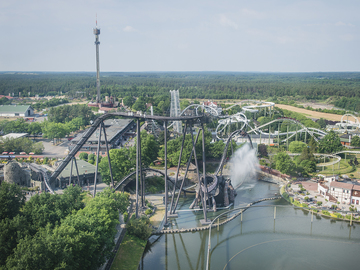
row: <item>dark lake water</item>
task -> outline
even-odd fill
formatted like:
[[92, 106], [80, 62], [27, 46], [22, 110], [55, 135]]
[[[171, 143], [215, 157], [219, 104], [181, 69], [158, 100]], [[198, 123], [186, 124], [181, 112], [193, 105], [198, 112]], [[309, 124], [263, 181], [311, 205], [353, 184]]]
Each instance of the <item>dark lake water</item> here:
[[[358, 257], [360, 253], [360, 225], [355, 223], [351, 227], [348, 222], [340, 221], [314, 216], [311, 223], [311, 214], [303, 210], [290, 207], [276, 207], [276, 217], [274, 221], [274, 205], [288, 206], [287, 202], [281, 199], [279, 200], [262, 202], [255, 207], [245, 211], [241, 220], [240, 216], [217, 229], [212, 229], [211, 242], [210, 269], [329, 269], [359, 269]], [[199, 232], [153, 236], [149, 240], [148, 245], [139, 266], [139, 269], [206, 269], [206, 260], [209, 230]], [[234, 205], [240, 205], [267, 197], [272, 197], [280, 191], [277, 185], [259, 181], [255, 183], [241, 185]], [[193, 197], [183, 199], [179, 213], [179, 218], [171, 220], [172, 228], [178, 228], [193, 227], [199, 224], [199, 220], [203, 218], [202, 212], [187, 211]], [[222, 212], [209, 213], [210, 219]]]

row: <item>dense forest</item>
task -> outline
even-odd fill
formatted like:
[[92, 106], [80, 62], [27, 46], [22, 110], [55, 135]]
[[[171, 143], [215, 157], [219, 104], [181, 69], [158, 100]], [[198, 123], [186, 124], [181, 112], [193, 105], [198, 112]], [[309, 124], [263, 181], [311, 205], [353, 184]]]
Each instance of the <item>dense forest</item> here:
[[[104, 72], [101, 75], [101, 89], [102, 95], [110, 95], [122, 98], [126, 96], [149, 97], [168, 94], [170, 90], [176, 89], [180, 90], [180, 98], [233, 99], [271, 99], [275, 101], [280, 97], [287, 96], [315, 100], [325, 100], [332, 97], [332, 101], [336, 106], [356, 111], [360, 111], [360, 72], [326, 73], [251, 73], [229, 72], [168, 72], [126, 73], [118, 72], [114, 73]], [[71, 97], [82, 96], [91, 99], [96, 95], [96, 84], [95, 73], [43, 73], [0, 73], [0, 94], [17, 96], [52, 95], [66, 94]]]

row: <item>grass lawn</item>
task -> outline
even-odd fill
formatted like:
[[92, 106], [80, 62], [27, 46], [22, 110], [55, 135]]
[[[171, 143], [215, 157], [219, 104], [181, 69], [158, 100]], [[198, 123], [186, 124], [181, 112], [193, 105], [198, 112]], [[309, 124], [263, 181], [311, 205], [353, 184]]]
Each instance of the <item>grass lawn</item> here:
[[348, 162], [343, 159], [340, 162], [340, 167], [338, 163], [333, 166], [332, 165], [330, 166], [325, 167], [325, 170], [322, 170], [322, 168], [318, 168], [319, 170], [319, 174], [329, 175], [338, 174], [347, 174], [349, 177], [351, 173], [352, 175], [353, 173], [354, 177], [359, 178], [360, 174], [359, 173], [359, 166], [357, 166], [355, 171], [354, 172], [352, 168], [348, 163]]
[[111, 270], [133, 270], [131, 269], [137, 270], [142, 255], [146, 245], [147, 240], [141, 240], [134, 236], [126, 234], [121, 244], [111, 267]]

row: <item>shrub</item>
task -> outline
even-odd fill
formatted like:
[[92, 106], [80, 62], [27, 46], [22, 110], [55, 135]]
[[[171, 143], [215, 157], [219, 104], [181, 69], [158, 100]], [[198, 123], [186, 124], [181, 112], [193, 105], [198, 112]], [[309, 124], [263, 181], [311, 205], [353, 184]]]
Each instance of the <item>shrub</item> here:
[[329, 216], [330, 216], [330, 213], [326, 210], [322, 210], [322, 214]]
[[322, 204], [322, 201], [318, 201], [317, 204], [319, 206], [323, 205]]
[[302, 202], [301, 207], [307, 207], [309, 206], [305, 203], [303, 203]]
[[342, 220], [343, 216], [339, 213], [334, 213], [337, 218], [341, 218]]
[[128, 212], [125, 212], [123, 215], [124, 222], [126, 223], [128, 219], [129, 215]]
[[79, 159], [87, 161], [88, 159], [88, 153], [84, 152], [83, 152], [79, 154]]
[[303, 199], [306, 201], [310, 200], [309, 199], [309, 197], [307, 196]]
[[155, 206], [151, 205], [151, 203], [148, 203], [146, 204], [148, 208], [153, 209], [154, 207]]
[[146, 216], [142, 216], [141, 218], [137, 219], [133, 219], [131, 218], [127, 225], [127, 232], [132, 235], [138, 237], [139, 239], [146, 240], [151, 234], [152, 230], [150, 226], [150, 222], [148, 217]]
[[331, 207], [332, 209], [336, 209], [337, 207], [337, 205], [332, 205]]
[[152, 210], [150, 209], [146, 209], [145, 214], [146, 215], [151, 215], [152, 214]]

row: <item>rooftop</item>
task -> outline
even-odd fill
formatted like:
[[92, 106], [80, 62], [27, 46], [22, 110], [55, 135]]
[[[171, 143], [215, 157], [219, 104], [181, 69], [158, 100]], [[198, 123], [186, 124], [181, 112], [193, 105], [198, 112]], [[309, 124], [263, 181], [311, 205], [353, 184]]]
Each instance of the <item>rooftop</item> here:
[[[93, 165], [83, 160], [79, 159], [76, 160], [76, 161], [80, 176], [86, 174], [91, 174], [95, 173], [95, 171], [96, 167]], [[65, 168], [60, 174], [58, 177], [59, 178], [66, 178], [70, 176], [71, 166], [71, 162], [69, 162], [69, 163]], [[75, 164], [73, 164], [72, 177], [77, 177], [77, 173], [76, 169]]]
[[28, 108], [32, 106], [28, 105], [0, 105], [0, 113], [25, 113]]
[[0, 140], [10, 139], [14, 139], [24, 137], [29, 134], [27, 133], [10, 133], [6, 135], [0, 137]]
[[331, 181], [330, 187], [334, 187], [339, 188], [347, 189], [351, 190], [353, 188], [354, 184], [352, 183], [348, 183], [333, 181], [332, 183]]

